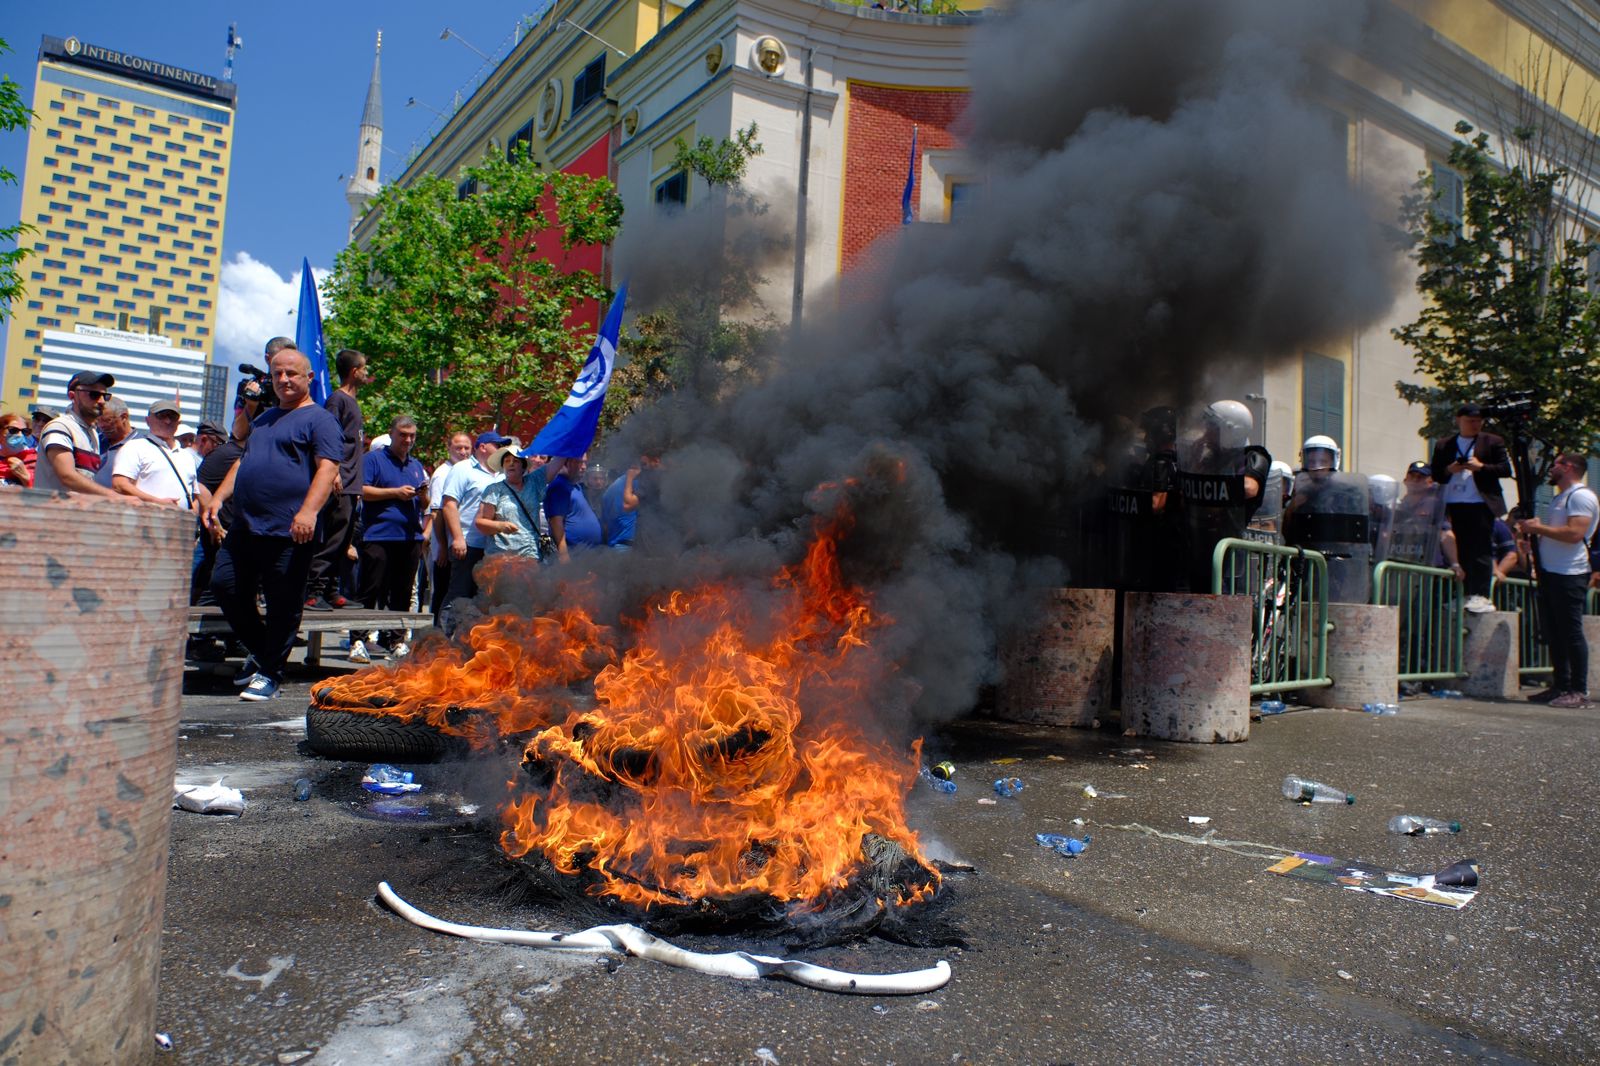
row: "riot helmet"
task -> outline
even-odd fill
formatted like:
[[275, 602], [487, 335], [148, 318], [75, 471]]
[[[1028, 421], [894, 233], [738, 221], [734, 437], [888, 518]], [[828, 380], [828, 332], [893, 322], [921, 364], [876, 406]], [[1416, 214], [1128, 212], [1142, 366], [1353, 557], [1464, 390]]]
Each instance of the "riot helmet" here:
[[1253, 417], [1248, 407], [1240, 402], [1232, 400], [1215, 401], [1207, 407], [1203, 416], [1208, 435], [1214, 430], [1216, 445], [1224, 449], [1238, 449], [1248, 446], [1253, 426]]
[[1177, 410], [1170, 406], [1157, 406], [1144, 411], [1140, 417], [1140, 426], [1148, 444], [1154, 446], [1169, 445], [1177, 439]]
[[1378, 474], [1368, 476], [1369, 494], [1374, 505], [1384, 507], [1392, 507], [1398, 500], [1400, 493], [1398, 481], [1387, 475]]
[[1281, 460], [1273, 460], [1270, 467], [1271, 474], [1277, 475], [1280, 480], [1282, 498], [1285, 502], [1293, 495], [1295, 475], [1289, 464]]
[[1342, 452], [1337, 443], [1329, 436], [1318, 434], [1306, 438], [1301, 448], [1301, 464], [1303, 470], [1320, 472], [1331, 471], [1335, 472], [1341, 470]]

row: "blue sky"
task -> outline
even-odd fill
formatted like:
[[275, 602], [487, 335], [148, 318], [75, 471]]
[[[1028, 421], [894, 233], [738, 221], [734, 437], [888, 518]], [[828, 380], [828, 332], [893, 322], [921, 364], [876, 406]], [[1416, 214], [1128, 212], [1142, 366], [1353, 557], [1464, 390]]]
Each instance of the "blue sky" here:
[[[447, 112], [455, 92], [473, 79], [484, 61], [456, 39], [441, 40], [445, 26], [491, 57], [507, 46], [520, 16], [543, 9], [545, 0], [524, 0], [524, 5], [454, 5], [407, 0], [365, 4], [331, 0], [285, 0], [269, 5], [190, 0], [31, 0], [3, 0], [0, 33], [14, 51], [0, 57], [0, 70], [22, 85], [25, 101], [31, 103], [40, 36], [76, 36], [87, 42], [220, 76], [229, 21], [236, 21], [245, 46], [234, 57], [239, 102], [224, 240], [222, 315], [233, 319], [218, 323], [218, 355], [232, 361], [232, 350], [264, 327], [256, 322], [278, 303], [292, 308], [302, 257], [308, 257], [316, 273], [328, 269], [345, 241], [349, 220], [343, 184], [355, 166], [358, 124], [371, 71], [375, 31], [383, 30], [384, 144], [383, 179], [399, 174], [411, 146], [437, 117], [423, 107], [406, 108], [409, 96]], [[27, 140], [19, 131], [0, 135], [0, 164], [22, 176]], [[0, 186], [0, 221], [19, 218], [21, 194], [19, 186]]]

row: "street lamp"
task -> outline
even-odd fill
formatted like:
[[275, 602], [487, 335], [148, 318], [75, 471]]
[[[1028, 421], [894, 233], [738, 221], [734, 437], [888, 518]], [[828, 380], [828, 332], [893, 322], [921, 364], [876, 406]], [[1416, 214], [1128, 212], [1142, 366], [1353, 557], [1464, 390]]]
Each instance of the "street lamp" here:
[[421, 107], [435, 114], [442, 119], [448, 119], [448, 116], [440, 110], [426, 103], [419, 101], [414, 97], [409, 97], [406, 103], [405, 107]]
[[441, 41], [453, 38], [473, 52], [480, 56], [486, 62], [492, 62], [491, 57], [486, 54], [468, 42], [458, 34], [453, 32], [449, 27], [445, 27], [440, 36]]
[[624, 59], [629, 58], [629, 54], [568, 18], [562, 18], [560, 23], [571, 27], [600, 43], [607, 48], [617, 52]]

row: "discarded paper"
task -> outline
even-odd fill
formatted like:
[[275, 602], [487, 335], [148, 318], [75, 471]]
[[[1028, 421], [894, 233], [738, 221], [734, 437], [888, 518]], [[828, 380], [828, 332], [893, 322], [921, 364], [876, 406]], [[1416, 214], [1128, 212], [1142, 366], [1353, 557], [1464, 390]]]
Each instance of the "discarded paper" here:
[[176, 782], [173, 807], [197, 813], [242, 815], [246, 802], [240, 790], [224, 786], [220, 777], [215, 783], [208, 785], [186, 785]]
[[1476, 896], [1479, 870], [1477, 860], [1469, 859], [1454, 863], [1434, 873], [1426, 874], [1390, 870], [1380, 866], [1307, 853], [1298, 852], [1284, 858], [1269, 868], [1269, 872], [1304, 880], [1339, 886], [1347, 889], [1460, 910]]

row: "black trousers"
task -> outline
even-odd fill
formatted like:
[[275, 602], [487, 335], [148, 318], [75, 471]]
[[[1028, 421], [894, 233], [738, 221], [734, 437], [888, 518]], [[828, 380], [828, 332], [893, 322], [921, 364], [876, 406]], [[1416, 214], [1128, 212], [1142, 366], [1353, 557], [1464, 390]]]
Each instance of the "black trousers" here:
[[1486, 504], [1447, 504], [1447, 513], [1456, 541], [1458, 560], [1465, 572], [1466, 595], [1490, 596], [1493, 571], [1492, 536], [1495, 516]]
[[348, 494], [334, 494], [329, 497], [320, 514], [320, 528], [321, 540], [317, 543], [311, 568], [308, 588], [331, 598], [339, 589], [341, 575], [346, 569], [348, 551], [354, 537], [356, 506], [360, 497]]
[[[484, 549], [480, 548], [468, 547], [466, 557], [459, 559], [452, 559], [450, 576], [444, 599], [444, 606], [446, 610], [458, 599], [476, 597], [478, 590], [474, 577], [475, 566], [484, 558]], [[446, 614], [453, 627], [454, 619]]]
[[190, 606], [194, 606], [211, 603], [210, 588], [215, 559], [219, 546], [213, 542], [208, 531], [201, 530], [198, 535], [198, 552], [191, 576]]
[[446, 600], [446, 595], [451, 581], [452, 567], [448, 550], [446, 550], [444, 560], [432, 564], [431, 598], [429, 608], [432, 613], [435, 627], [441, 624], [441, 613]]
[[[307, 578], [313, 551], [312, 543], [296, 544], [288, 537], [256, 536], [236, 523], [218, 549], [212, 571], [211, 591], [232, 631], [254, 657], [261, 672], [276, 681], [280, 681], [303, 614]], [[258, 610], [256, 600], [259, 591], [265, 598], [265, 618]]]
[[[377, 608], [403, 612], [408, 610], [417, 572], [417, 561], [422, 549], [421, 541], [364, 541], [360, 548], [360, 574], [361, 584], [358, 598], [367, 609]], [[395, 631], [386, 631], [379, 637], [386, 646], [392, 647], [400, 635]]]
[[1583, 616], [1589, 576], [1539, 573], [1536, 589], [1544, 639], [1550, 651], [1553, 670], [1551, 686], [1555, 691], [1588, 694], [1588, 649], [1583, 630]]

